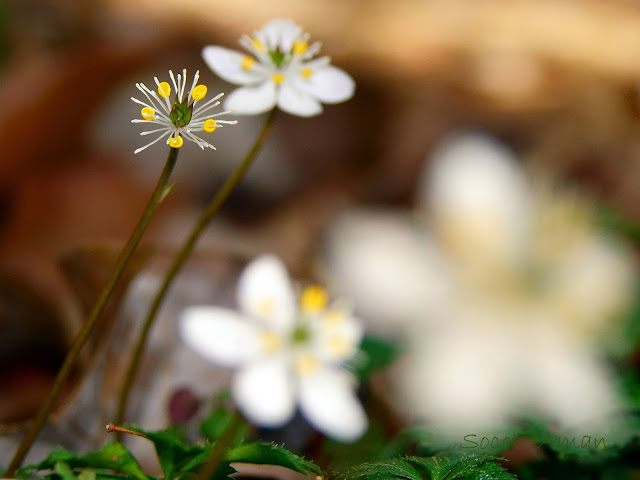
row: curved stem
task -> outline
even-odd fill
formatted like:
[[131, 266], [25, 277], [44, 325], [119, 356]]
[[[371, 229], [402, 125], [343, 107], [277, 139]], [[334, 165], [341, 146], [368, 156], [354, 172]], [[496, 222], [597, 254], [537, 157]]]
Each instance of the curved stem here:
[[22, 463], [56, 403], [62, 389], [72, 370], [82, 348], [112, 292], [114, 287], [122, 274], [153, 216], [157, 207], [161, 201], [168, 181], [176, 163], [179, 150], [171, 147], [166, 163], [150, 199], [134, 230], [122, 251], [107, 283], [89, 315], [85, 320], [72, 345], [59, 371], [52, 388], [34, 420], [17, 449], [5, 474], [5, 478], [12, 478], [16, 471]]
[[276, 110], [274, 108], [268, 115], [261, 131], [250, 150], [241, 163], [225, 182], [201, 215], [187, 240], [174, 259], [172, 264], [166, 274], [159, 290], [156, 294], [145, 318], [141, 333], [136, 345], [121, 388], [117, 413], [115, 419], [115, 424], [121, 424], [124, 419], [126, 407], [130, 393], [145, 347], [147, 339], [157, 313], [173, 281], [190, 255], [202, 232], [215, 217], [228, 197], [244, 176], [262, 146], [270, 131], [275, 117]]

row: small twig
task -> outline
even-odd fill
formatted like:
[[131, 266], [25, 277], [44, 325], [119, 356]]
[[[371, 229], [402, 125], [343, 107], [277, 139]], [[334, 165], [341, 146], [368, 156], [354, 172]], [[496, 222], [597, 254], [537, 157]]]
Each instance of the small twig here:
[[113, 423], [108, 423], [106, 426], [106, 431], [109, 433], [115, 432], [119, 433], [123, 433], [127, 434], [141, 437], [149, 440], [148, 436], [142, 433], [126, 428], [117, 425]]

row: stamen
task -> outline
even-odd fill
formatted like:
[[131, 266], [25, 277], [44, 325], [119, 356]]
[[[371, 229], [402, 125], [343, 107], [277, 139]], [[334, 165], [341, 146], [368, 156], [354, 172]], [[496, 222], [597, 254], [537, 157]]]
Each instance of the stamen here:
[[284, 74], [280, 73], [279, 73], [272, 75], [272, 79], [276, 85], [280, 85], [284, 80], [285, 78]]
[[212, 119], [208, 119], [204, 122], [203, 126], [203, 130], [207, 133], [212, 133], [216, 130], [217, 126], [216, 121]]
[[292, 50], [296, 55], [300, 55], [304, 54], [307, 50], [309, 45], [308, 46], [308, 42], [299, 40], [293, 43]]
[[335, 356], [341, 357], [345, 355], [351, 351], [352, 347], [352, 342], [338, 335], [335, 335], [330, 338], [329, 343], [329, 347], [332, 352]]
[[279, 335], [272, 331], [266, 331], [261, 333], [260, 338], [261, 345], [264, 351], [268, 353], [273, 352], [279, 348], [281, 344], [281, 339]]
[[180, 148], [182, 147], [184, 142], [181, 136], [174, 136], [176, 137], [171, 137], [168, 141], [168, 145], [173, 148]]
[[192, 91], [191, 96], [192, 96], [194, 100], [198, 101], [202, 100], [205, 96], [207, 92], [207, 87], [204, 85], [197, 85]]
[[141, 109], [141, 115], [143, 119], [149, 121], [149, 120], [153, 120], [155, 117], [155, 112], [152, 108], [148, 107], [145, 107]]
[[342, 323], [345, 319], [345, 314], [343, 311], [335, 309], [328, 312], [323, 316], [322, 321], [331, 326], [337, 326]]
[[305, 79], [309, 79], [312, 75], [314, 72], [314, 70], [310, 67], [303, 67], [301, 71], [301, 76]]
[[242, 67], [245, 71], [250, 71], [253, 67], [255, 63], [255, 59], [252, 57], [248, 56], [244, 56], [241, 63]]
[[264, 47], [261, 41], [256, 38], [252, 38], [251, 41], [254, 47], [257, 50], [261, 52], [264, 51]]
[[302, 376], [310, 375], [316, 371], [319, 367], [319, 362], [315, 358], [308, 354], [305, 354], [298, 357], [295, 362], [295, 369], [298, 374]]
[[270, 316], [273, 310], [273, 303], [271, 299], [267, 298], [263, 298], [257, 303], [256, 308], [256, 312], [261, 316]]
[[316, 285], [312, 285], [305, 288], [300, 296], [300, 307], [304, 313], [310, 313], [319, 311], [325, 308], [328, 302], [328, 296], [326, 292], [322, 287]]
[[171, 92], [171, 88], [168, 82], [161, 82], [158, 87], [158, 93], [161, 97], [166, 98], [170, 96]]
[[[182, 76], [182, 82], [179, 93], [179, 99], [181, 102], [184, 97], [184, 92], [186, 84], [186, 69], [183, 69]], [[178, 78], [180, 82], [180, 75], [178, 75]]]

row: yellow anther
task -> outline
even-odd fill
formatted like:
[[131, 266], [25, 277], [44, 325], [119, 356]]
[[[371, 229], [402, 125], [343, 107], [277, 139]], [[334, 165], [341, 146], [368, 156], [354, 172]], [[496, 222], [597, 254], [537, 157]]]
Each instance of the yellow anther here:
[[145, 107], [141, 109], [141, 115], [144, 120], [153, 120], [155, 117], [155, 112], [152, 108], [148, 107]]
[[246, 71], [250, 71], [253, 67], [255, 63], [255, 59], [252, 57], [248, 56], [244, 56], [241, 63], [242, 68]]
[[297, 55], [301, 55], [305, 53], [307, 51], [308, 47], [308, 43], [305, 41], [298, 41], [300, 40], [293, 42], [292, 51]]
[[279, 73], [272, 75], [272, 79], [276, 85], [277, 85], [281, 84], [284, 80], [285, 78], [284, 74], [280, 73]]
[[300, 308], [305, 312], [316, 312], [325, 308], [328, 302], [328, 296], [326, 292], [322, 287], [315, 285], [311, 285], [304, 289], [300, 296]]
[[260, 340], [262, 348], [265, 352], [269, 353], [273, 352], [279, 348], [282, 342], [280, 336], [274, 332], [270, 331], [264, 331], [260, 336]]
[[312, 75], [314, 72], [314, 70], [310, 67], [303, 67], [301, 71], [301, 76], [306, 79], [309, 79]]
[[271, 299], [267, 298], [262, 298], [256, 305], [256, 313], [261, 316], [270, 316], [273, 311], [273, 303]]
[[212, 119], [208, 119], [204, 122], [203, 126], [203, 130], [207, 133], [211, 133], [215, 131], [217, 127], [216, 121]]
[[308, 354], [305, 354], [298, 357], [295, 362], [295, 369], [298, 374], [304, 376], [314, 373], [320, 366], [319, 362], [315, 358]]
[[170, 96], [171, 92], [171, 88], [168, 82], [161, 82], [158, 88], [158, 93], [161, 97], [165, 98]]
[[204, 85], [198, 85], [193, 89], [191, 94], [194, 100], [198, 101], [202, 100], [205, 96], [207, 92], [207, 87]]
[[345, 313], [340, 310], [332, 310], [327, 312], [322, 319], [325, 323], [331, 326], [337, 326], [343, 322], [345, 318]]
[[261, 41], [256, 38], [252, 38], [251, 40], [254, 47], [259, 51], [263, 51], [264, 49], [264, 47]]
[[338, 335], [335, 335], [330, 338], [329, 343], [329, 347], [332, 353], [336, 356], [341, 357], [345, 355], [351, 351], [352, 347], [352, 342]]
[[181, 148], [183, 145], [183, 140], [181, 136], [177, 136], [175, 137], [171, 137], [168, 142], [168, 145], [173, 148]]

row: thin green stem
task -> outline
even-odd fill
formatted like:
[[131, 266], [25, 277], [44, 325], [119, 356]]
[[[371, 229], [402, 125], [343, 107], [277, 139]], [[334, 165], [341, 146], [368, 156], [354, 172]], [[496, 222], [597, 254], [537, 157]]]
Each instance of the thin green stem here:
[[213, 220], [228, 197], [242, 179], [262, 146], [272, 127], [276, 112], [274, 108], [268, 115], [261, 131], [250, 150], [241, 163], [225, 182], [201, 215], [187, 240], [174, 259], [172, 264], [166, 274], [159, 290], [156, 294], [145, 318], [141, 333], [131, 358], [120, 392], [118, 408], [115, 419], [115, 424], [121, 424], [124, 419], [129, 396], [145, 347], [148, 336], [159, 309], [173, 281], [189, 257], [200, 236], [207, 226]]
[[151, 197], [143, 213], [119, 257], [108, 281], [89, 315], [85, 320], [72, 345], [59, 371], [52, 388], [34, 420], [17, 449], [5, 474], [5, 478], [12, 478], [22, 463], [45, 423], [57, 401], [60, 393], [73, 368], [81, 350], [111, 294], [151, 220], [161, 200], [167, 184], [176, 163], [179, 150], [171, 147], [166, 163]]
[[206, 461], [199, 470], [194, 480], [209, 480], [217, 470], [224, 458], [227, 451], [231, 445], [237, 433], [244, 423], [240, 415], [234, 412], [229, 424], [211, 448], [208, 454]]

